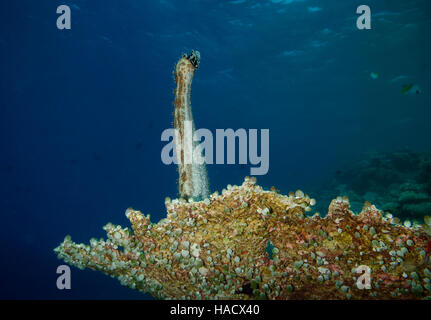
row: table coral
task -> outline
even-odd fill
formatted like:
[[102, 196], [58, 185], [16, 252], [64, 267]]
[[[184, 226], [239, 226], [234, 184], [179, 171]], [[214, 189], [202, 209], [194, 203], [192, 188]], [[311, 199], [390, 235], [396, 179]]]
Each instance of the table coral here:
[[[91, 240], [90, 245], [74, 244], [68, 236], [55, 251], [65, 262], [80, 267], [101, 271], [120, 280], [122, 284], [164, 299], [401, 299], [412, 299], [425, 297], [430, 294], [431, 267], [429, 263], [428, 236], [420, 225], [409, 227], [395, 224], [392, 218], [386, 218], [372, 205], [365, 206], [360, 215], [354, 215], [349, 209], [348, 200], [339, 198], [331, 203], [328, 214], [324, 219], [317, 215], [309, 218], [305, 215], [313, 200], [299, 192], [285, 196], [272, 191], [266, 191], [255, 184], [254, 179], [246, 178], [242, 186], [230, 186], [220, 195], [214, 193], [208, 199], [198, 202], [179, 200], [166, 200], [167, 217], [156, 224], [140, 212], [130, 209], [125, 212], [132, 225], [132, 230], [109, 224], [105, 226], [108, 240]], [[372, 289], [359, 290], [356, 284], [356, 269], [362, 264], [371, 268]], [[271, 260], [266, 250], [269, 241], [273, 247]]]

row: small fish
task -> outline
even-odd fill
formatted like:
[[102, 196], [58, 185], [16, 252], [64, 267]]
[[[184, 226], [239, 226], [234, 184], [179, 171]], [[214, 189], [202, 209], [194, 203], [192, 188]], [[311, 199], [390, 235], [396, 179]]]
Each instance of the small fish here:
[[112, 44], [112, 40], [109, 38], [105, 36], [100, 36], [101, 39], [111, 44]]
[[418, 85], [414, 84], [406, 84], [408, 85], [403, 85], [401, 92], [404, 94], [417, 94], [417, 95], [422, 93], [422, 91]]
[[398, 82], [404, 80], [408, 79], [410, 77], [408, 76], [407, 76], [402, 75], [398, 76], [392, 79], [391, 82], [392, 83]]
[[371, 72], [370, 75], [370, 77], [374, 80], [378, 79], [379, 77], [379, 73], [377, 72]]

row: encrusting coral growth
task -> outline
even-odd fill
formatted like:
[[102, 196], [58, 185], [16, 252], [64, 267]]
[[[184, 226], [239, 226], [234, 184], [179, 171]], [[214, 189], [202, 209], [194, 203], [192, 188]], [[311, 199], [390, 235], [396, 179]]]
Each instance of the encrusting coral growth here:
[[[273, 191], [267, 191], [256, 185], [255, 178], [246, 178], [241, 186], [228, 186], [221, 194], [215, 193], [200, 201], [177, 199], [166, 199], [167, 217], [156, 224], [150, 221], [150, 217], [132, 209], [126, 210], [126, 215], [131, 222], [132, 230], [108, 223], [105, 227], [108, 240], [91, 240], [89, 245], [75, 244], [68, 235], [55, 252], [68, 264], [100, 271], [119, 279], [122, 284], [163, 299], [414, 299], [431, 297], [430, 232], [431, 219], [427, 217], [424, 225], [400, 225], [398, 220], [389, 215], [385, 216], [374, 206], [367, 204], [359, 215], [351, 213], [348, 198], [338, 198], [331, 203], [328, 214], [325, 218], [315, 215], [311, 217], [306, 216], [315, 202], [301, 191], [285, 196]], [[357, 284], [362, 266], [370, 267], [371, 289], [360, 289]]]
[[[150, 217], [130, 209], [125, 213], [132, 223], [132, 230], [109, 224], [105, 226], [108, 240], [91, 240], [90, 245], [74, 244], [68, 236], [56, 251], [65, 262], [81, 268], [89, 268], [103, 272], [119, 279], [123, 285], [149, 293], [158, 298], [197, 299], [248, 299], [252, 298], [287, 299], [362, 299], [366, 298], [387, 299], [413, 299], [430, 295], [431, 285], [431, 267], [429, 263], [429, 244], [428, 236], [420, 225], [410, 227], [394, 224], [393, 218], [384, 216], [373, 206], [366, 206], [359, 215], [352, 214], [347, 199], [337, 199], [331, 203], [327, 217], [306, 217], [305, 213], [314, 201], [299, 191], [295, 194], [284, 196], [272, 191], [265, 191], [254, 183], [253, 179], [246, 178], [242, 186], [230, 186], [220, 195], [212, 194], [209, 199], [198, 202], [187, 202], [180, 200], [166, 201], [167, 217], [156, 224], [150, 222]], [[369, 266], [371, 270], [372, 290], [359, 290], [356, 285], [356, 268], [362, 265]], [[266, 250], [269, 241], [272, 245], [272, 260]]]

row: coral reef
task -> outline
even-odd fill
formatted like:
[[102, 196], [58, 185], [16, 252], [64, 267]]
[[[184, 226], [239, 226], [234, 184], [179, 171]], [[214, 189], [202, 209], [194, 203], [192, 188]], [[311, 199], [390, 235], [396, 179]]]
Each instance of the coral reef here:
[[[213, 194], [208, 199], [199, 202], [176, 200], [166, 202], [167, 217], [156, 224], [152, 223], [149, 217], [131, 209], [125, 213], [132, 223], [132, 230], [109, 224], [105, 226], [108, 240], [91, 240], [90, 245], [74, 244], [68, 236], [55, 251], [62, 260], [80, 268], [88, 268], [101, 271], [120, 280], [122, 284], [141, 291], [151, 293], [154, 297], [168, 299], [389, 299], [411, 299], [429, 297], [431, 293], [431, 266], [429, 262], [429, 237], [422, 225], [402, 226], [392, 217], [385, 217], [373, 206], [366, 206], [359, 215], [354, 215], [349, 209], [348, 199], [339, 198], [331, 203], [328, 214], [324, 219], [317, 215], [310, 217], [304, 216], [314, 201], [300, 191], [284, 196], [272, 191], [266, 191], [256, 185], [253, 179], [246, 178], [242, 186], [229, 186], [221, 195]], [[371, 290], [359, 289], [356, 283], [358, 275], [357, 270], [362, 264], [371, 268]], [[269, 242], [272, 246], [271, 256], [266, 252]]]
[[[186, 146], [180, 142], [192, 136], [194, 127], [187, 129], [184, 122], [193, 120], [190, 101], [191, 83], [195, 69], [199, 66], [199, 53], [181, 57], [176, 69], [175, 125], [180, 137], [176, 141], [176, 151], [179, 156], [179, 189], [180, 199], [166, 200], [167, 217], [156, 223], [150, 222], [150, 217], [132, 209], [125, 212], [132, 225], [132, 230], [108, 223], [105, 227], [108, 239], [92, 239], [89, 245], [74, 243], [68, 235], [55, 251], [59, 258], [74, 266], [97, 270], [120, 280], [122, 284], [163, 299], [404, 299], [431, 298], [430, 240], [431, 220], [428, 216], [424, 225], [412, 224], [399, 225], [399, 220], [389, 215], [385, 216], [374, 206], [367, 204], [358, 216], [352, 213], [348, 199], [339, 197], [331, 202], [327, 216], [323, 218], [318, 215], [307, 217], [315, 201], [301, 191], [284, 196], [274, 190], [267, 191], [256, 185], [255, 178], [246, 178], [242, 186], [229, 186], [220, 194], [207, 195], [208, 189], [205, 167], [184, 160], [192, 155], [193, 146]], [[361, 271], [364, 267], [370, 271], [370, 289], [361, 288]], [[405, 191], [404, 202], [423, 201], [419, 193], [412, 194]]]
[[[390, 153], [374, 153], [364, 157], [359, 161], [351, 164], [336, 172], [332, 180], [326, 183], [315, 191], [319, 196], [319, 202], [323, 204], [328, 203], [337, 195], [348, 195], [354, 209], [358, 209], [366, 201], [371, 202], [384, 212], [395, 213], [401, 218], [415, 219], [420, 222], [424, 216], [431, 214], [431, 153], [416, 153], [408, 151]], [[320, 206], [319, 210], [327, 209]]]

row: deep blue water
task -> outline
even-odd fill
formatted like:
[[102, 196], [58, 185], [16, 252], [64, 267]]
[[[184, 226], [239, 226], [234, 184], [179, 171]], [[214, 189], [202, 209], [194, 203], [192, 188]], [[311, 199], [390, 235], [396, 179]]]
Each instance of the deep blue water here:
[[[92, 237], [104, 237], [102, 226], [109, 222], [129, 226], [124, 213], [129, 206], [151, 214], [153, 222], [164, 217], [164, 198], [177, 196], [176, 168], [162, 165], [160, 133], [173, 125], [173, 66], [182, 53], [197, 49], [202, 53], [201, 67], [195, 75], [192, 100], [196, 125], [211, 130], [218, 128], [270, 128], [270, 168], [268, 174], [257, 179], [266, 189], [274, 185], [284, 193], [300, 188], [306, 191], [322, 181], [339, 166], [368, 151], [394, 151], [403, 148], [420, 151], [430, 149], [430, 103], [431, 12], [429, 0], [365, 0], [372, 10], [372, 31], [356, 29], [356, 1], [320, 0], [227, 1], [205, 0], [136, 0], [14, 1], [0, 2], [0, 143], [1, 273], [0, 299], [140, 299], [149, 297], [121, 286], [118, 281], [100, 273], [72, 268], [72, 291], [56, 290], [56, 268], [61, 263], [52, 251], [69, 233], [76, 242], [87, 242]], [[220, 190], [228, 184], [240, 184], [249, 171], [249, 167], [212, 165], [208, 167], [211, 191]], [[56, 7], [64, 3], [72, 7], [72, 30], [56, 29]], [[409, 83], [418, 84], [424, 92], [419, 95], [402, 95], [401, 86]], [[379, 72], [379, 79], [372, 80], [370, 72]]]

